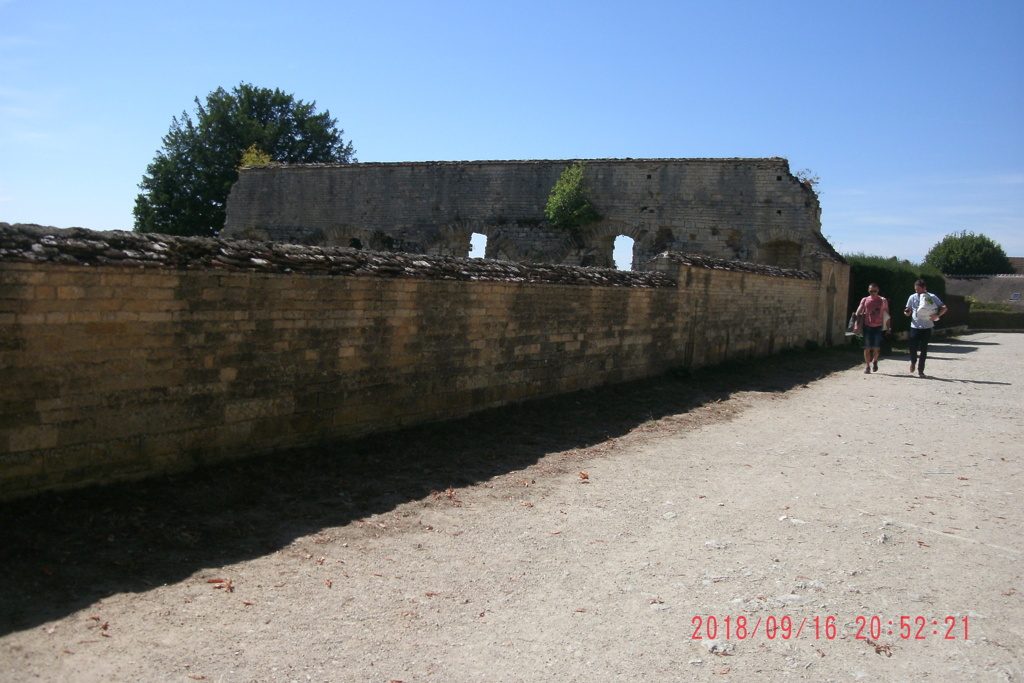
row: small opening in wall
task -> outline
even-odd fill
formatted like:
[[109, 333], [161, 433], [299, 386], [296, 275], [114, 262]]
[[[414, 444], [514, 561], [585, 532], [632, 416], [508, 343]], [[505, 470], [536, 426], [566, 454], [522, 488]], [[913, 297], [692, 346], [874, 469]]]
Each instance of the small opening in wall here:
[[614, 239], [613, 254], [613, 259], [616, 269], [621, 270], [632, 270], [633, 256], [633, 252], [635, 240], [625, 235], [619, 235]]
[[782, 176], [780, 175], [776, 177], [777, 182], [782, 180]]
[[470, 241], [470, 249], [469, 258], [484, 258], [486, 253], [487, 236], [480, 233], [472, 233]]
[[647, 179], [651, 179], [652, 178], [651, 174], [647, 174]]
[[633, 248], [635, 241], [631, 238], [626, 237], [625, 234], [620, 234], [615, 240], [611, 248], [611, 261], [616, 270], [633, 270]]
[[362, 249], [362, 244], [360, 239], [354, 237], [349, 239], [348, 247], [356, 249]]
[[777, 210], [777, 215], [782, 215], [782, 211], [781, 210]]
[[778, 267], [795, 269], [800, 267], [801, 247], [798, 243], [782, 240], [778, 240], [773, 242], [763, 243], [758, 249], [757, 260], [762, 263]]

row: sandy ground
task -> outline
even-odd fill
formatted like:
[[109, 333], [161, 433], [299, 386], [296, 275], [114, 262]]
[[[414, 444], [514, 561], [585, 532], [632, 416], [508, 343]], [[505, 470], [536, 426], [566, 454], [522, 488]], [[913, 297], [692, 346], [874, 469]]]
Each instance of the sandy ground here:
[[927, 379], [911, 376], [900, 352], [883, 359], [878, 372], [866, 376], [855, 352], [829, 351], [785, 355], [774, 361], [607, 389], [294, 457], [285, 463], [238, 463], [186, 478], [50, 496], [0, 507], [0, 680], [7, 681], [680, 681], [1008, 681], [1024, 679], [1024, 501], [1022, 497], [1024, 334], [979, 333], [933, 344]]

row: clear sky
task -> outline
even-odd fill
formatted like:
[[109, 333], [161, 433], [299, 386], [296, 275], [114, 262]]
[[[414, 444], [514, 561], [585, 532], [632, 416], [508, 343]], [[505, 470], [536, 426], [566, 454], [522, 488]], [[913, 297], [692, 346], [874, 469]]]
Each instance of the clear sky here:
[[137, 186], [176, 114], [194, 111], [194, 98], [244, 82], [280, 89], [330, 112], [362, 161], [691, 157], [786, 157], [793, 171], [807, 168], [820, 177], [823, 232], [840, 252], [895, 256], [918, 262], [944, 235], [962, 230], [987, 234], [1014, 257], [1024, 254], [1024, 0], [877, 0], [798, 2], [791, 0], [543, 0], [358, 0], [115, 2], [104, 0], [0, 0], [0, 222], [130, 230]]

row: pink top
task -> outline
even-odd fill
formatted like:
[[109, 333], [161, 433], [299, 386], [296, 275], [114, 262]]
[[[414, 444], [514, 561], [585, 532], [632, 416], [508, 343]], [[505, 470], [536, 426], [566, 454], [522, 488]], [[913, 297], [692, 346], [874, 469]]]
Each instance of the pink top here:
[[881, 327], [884, 322], [883, 313], [889, 311], [887, 299], [880, 296], [869, 296], [862, 299], [858, 308], [858, 313], [865, 313], [864, 325], [874, 327]]

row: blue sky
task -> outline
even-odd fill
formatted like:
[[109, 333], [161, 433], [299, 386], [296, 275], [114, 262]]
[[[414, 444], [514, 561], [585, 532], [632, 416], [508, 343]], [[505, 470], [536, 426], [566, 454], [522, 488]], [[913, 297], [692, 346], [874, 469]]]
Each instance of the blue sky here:
[[362, 161], [688, 157], [787, 157], [794, 171], [807, 168], [820, 177], [823, 232], [840, 251], [920, 260], [946, 234], [966, 229], [999, 241], [1010, 256], [1024, 256], [1024, 13], [1022, 0], [746, 1], [723, 0], [486, 2], [366, 0], [272, 2], [203, 0], [163, 3], [51, 0], [0, 0], [0, 221], [130, 230], [137, 186], [176, 114], [194, 111], [194, 98], [244, 82], [288, 92], [331, 113]]

